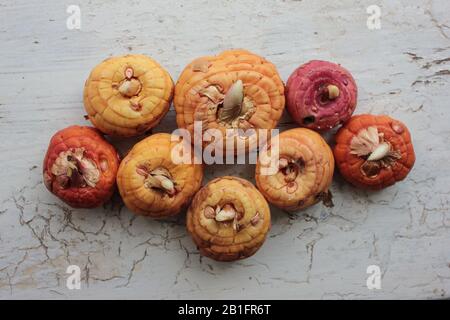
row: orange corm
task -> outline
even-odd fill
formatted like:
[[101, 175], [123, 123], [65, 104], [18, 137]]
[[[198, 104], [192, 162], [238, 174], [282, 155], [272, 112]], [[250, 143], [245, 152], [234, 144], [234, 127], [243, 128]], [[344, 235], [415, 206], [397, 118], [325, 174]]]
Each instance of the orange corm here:
[[94, 128], [79, 126], [71, 126], [57, 132], [51, 139], [44, 161], [43, 168], [44, 182], [46, 187], [54, 194], [72, 207], [81, 208], [87, 208], [96, 207], [107, 201], [113, 193], [115, 186], [115, 181], [119, 163], [119, 157], [113, 146], [107, 142], [99, 132]]
[[[239, 133], [232, 134], [226, 137], [225, 129], [271, 129], [276, 126], [285, 106], [284, 85], [274, 65], [263, 58], [246, 50], [227, 50], [216, 56], [207, 56], [196, 59], [187, 66], [180, 76], [175, 87], [174, 105], [177, 115], [176, 119], [179, 127], [188, 129], [193, 137], [194, 129], [194, 121], [201, 121], [203, 131], [210, 129], [220, 129], [222, 138], [214, 137], [216, 142], [220, 141], [225, 147], [227, 138], [235, 140]], [[245, 141], [248, 150], [250, 136], [242, 135]], [[204, 142], [205, 146], [209, 142]]]
[[[304, 128], [297, 128], [285, 131], [280, 134], [278, 138], [279, 152], [279, 168], [277, 172], [273, 174], [263, 174], [261, 169], [266, 168], [271, 164], [264, 164], [259, 160], [256, 167], [256, 184], [258, 188], [268, 201], [283, 209], [292, 211], [305, 208], [321, 201], [327, 206], [332, 206], [331, 198], [331, 194], [329, 190], [332, 180], [334, 168], [334, 160], [332, 151], [321, 135], [312, 130]], [[271, 143], [268, 147], [272, 147]]]
[[[193, 151], [190, 155], [191, 159], [185, 163], [179, 163], [172, 158], [181, 142], [172, 139], [171, 135], [167, 133], [159, 133], [150, 136], [136, 144], [122, 161], [117, 176], [117, 182], [120, 193], [126, 206], [136, 214], [157, 218], [161, 218], [175, 215], [188, 206], [196, 191], [200, 188], [203, 176], [202, 165], [195, 163]], [[188, 142], [185, 147], [192, 148]]]
[[336, 134], [336, 144], [334, 148], [335, 159], [338, 167], [343, 177], [355, 186], [371, 189], [383, 189], [405, 178], [413, 167], [415, 160], [415, 155], [410, 134], [406, 126], [401, 122], [384, 115], [376, 115], [364, 114], [352, 117]]
[[90, 120], [97, 128], [106, 134], [125, 137], [140, 135], [157, 125], [169, 109], [173, 93], [173, 82], [168, 72], [152, 59], [144, 55], [126, 55], [106, 59], [94, 68], [86, 81], [84, 91], [84, 104]]
[[248, 181], [240, 178], [229, 176], [225, 176], [214, 179], [196, 193], [187, 213], [187, 228], [202, 255], [206, 256], [219, 261], [231, 261], [248, 257], [256, 253], [264, 242], [271, 225], [270, 210], [268, 203], [257, 189]]

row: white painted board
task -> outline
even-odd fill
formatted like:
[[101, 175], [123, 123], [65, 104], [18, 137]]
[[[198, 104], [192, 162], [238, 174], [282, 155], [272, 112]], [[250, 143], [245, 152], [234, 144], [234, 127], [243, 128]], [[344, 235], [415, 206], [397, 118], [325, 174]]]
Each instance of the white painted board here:
[[[450, 298], [450, 172], [448, 164], [450, 155], [450, 85], [450, 2], [443, 0], [413, 2], [405, 0], [351, 1], [302, 0], [188, 1], [171, 0], [149, 1], [73, 1], [1, 0], [0, 5], [0, 132], [0, 299], [34, 298], [109, 298], [166, 299], [170, 298], [217, 299], [263, 298], [294, 299]], [[323, 59], [340, 63], [352, 72], [360, 89], [356, 113], [386, 113], [404, 122], [411, 131], [417, 158], [416, 165], [405, 181], [381, 192], [364, 192], [350, 186], [337, 174], [332, 185], [335, 207], [330, 209], [318, 205], [290, 216], [272, 207], [273, 226], [266, 243], [254, 257], [234, 263], [220, 263], [200, 257], [185, 229], [183, 217], [167, 222], [136, 217], [120, 204], [117, 198], [103, 208], [92, 210], [70, 209], [46, 190], [42, 183], [42, 162], [50, 137], [58, 130], [72, 124], [86, 124], [82, 99], [83, 84], [93, 66], [108, 56], [130, 53], [144, 53], [158, 60], [176, 80], [185, 65], [195, 58], [207, 54], [215, 54], [227, 48], [247, 48], [275, 63], [284, 81], [298, 65], [312, 59]], [[220, 175], [233, 174], [253, 180], [254, 166], [208, 166], [205, 182]], [[82, 272], [81, 290], [69, 290], [66, 286], [66, 267], [79, 264]], [[381, 289], [369, 290], [366, 285], [368, 265], [378, 265], [381, 271]], [[68, 8], [73, 3], [81, 8], [81, 30], [67, 29]], [[381, 30], [369, 30], [367, 7], [373, 4], [381, 8]], [[172, 109], [155, 131], [172, 131], [175, 127], [175, 115]], [[115, 144], [125, 151], [134, 142], [115, 139]], [[294, 126], [287, 114], [279, 124], [282, 129]]]

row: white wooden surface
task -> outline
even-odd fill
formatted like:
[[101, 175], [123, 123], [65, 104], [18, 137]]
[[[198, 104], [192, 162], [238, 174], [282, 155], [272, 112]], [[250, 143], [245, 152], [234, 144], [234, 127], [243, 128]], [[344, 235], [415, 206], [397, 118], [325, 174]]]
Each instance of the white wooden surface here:
[[[329, 1], [248, 0], [244, 1], [73, 1], [1, 0], [0, 5], [0, 164], [0, 299], [31, 298], [152, 298], [156, 299], [177, 298], [276, 298], [370, 299], [375, 298], [450, 298], [450, 173], [448, 167], [450, 136], [449, 95], [450, 57], [450, 2], [443, 0], [410, 2], [405, 0]], [[143, 53], [152, 56], [168, 69], [175, 81], [185, 65], [196, 57], [242, 46], [264, 56], [276, 64], [284, 81], [299, 64], [315, 58], [336, 61], [352, 71], [359, 87], [357, 112], [387, 113], [405, 122], [411, 130], [417, 155], [416, 165], [406, 181], [381, 192], [364, 192], [351, 187], [337, 175], [332, 187], [335, 208], [327, 209], [319, 205], [293, 215], [273, 209], [273, 227], [264, 246], [254, 257], [235, 263], [219, 263], [200, 257], [185, 229], [183, 218], [166, 222], [134, 217], [117, 199], [98, 210], [72, 210], [49, 193], [42, 184], [41, 165], [48, 142], [54, 132], [71, 124], [88, 124], [83, 118], [82, 92], [84, 81], [93, 66], [108, 56], [129, 53]], [[231, 173], [253, 180], [253, 165], [207, 167], [207, 179]], [[65, 268], [74, 264], [82, 268], [81, 290], [67, 290]], [[381, 290], [369, 290], [366, 286], [366, 267], [377, 264], [382, 270]], [[70, 3], [81, 7], [81, 30], [66, 29], [67, 7]], [[372, 4], [380, 5], [382, 12], [380, 30], [368, 30], [366, 8]], [[170, 131], [176, 127], [172, 110], [156, 131]], [[114, 141], [123, 151], [134, 142]], [[281, 122], [282, 129], [292, 126], [286, 115]]]

